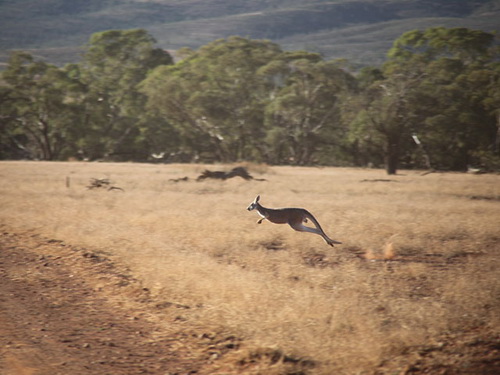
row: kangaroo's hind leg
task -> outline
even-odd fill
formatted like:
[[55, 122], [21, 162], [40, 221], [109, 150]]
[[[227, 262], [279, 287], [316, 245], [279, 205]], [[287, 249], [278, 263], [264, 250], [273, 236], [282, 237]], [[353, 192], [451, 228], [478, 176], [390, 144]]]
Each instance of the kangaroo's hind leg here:
[[319, 228], [313, 228], [305, 226], [302, 222], [291, 221], [287, 223], [295, 230], [301, 232], [307, 232], [319, 235], [324, 239], [327, 244], [333, 247], [334, 243], [339, 244], [340, 244], [340, 242], [332, 240]]
[[295, 230], [301, 232], [307, 232], [317, 234], [323, 237], [327, 243], [329, 243], [328, 239], [326, 237], [321, 231], [316, 228], [313, 228], [305, 226], [302, 222], [290, 221], [288, 224]]

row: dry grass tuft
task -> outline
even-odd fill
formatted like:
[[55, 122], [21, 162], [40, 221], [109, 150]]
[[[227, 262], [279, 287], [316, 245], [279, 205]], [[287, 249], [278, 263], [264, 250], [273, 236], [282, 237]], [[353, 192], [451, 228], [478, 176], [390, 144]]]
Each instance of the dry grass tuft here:
[[[334, 168], [273, 167], [247, 164], [246, 168], [267, 180], [260, 182], [236, 178], [225, 181], [213, 181], [172, 183], [168, 180], [186, 176], [194, 177], [209, 167], [202, 165], [181, 165], [1, 162], [0, 167], [0, 221], [14, 228], [35, 230], [45, 236], [103, 252], [114, 259], [127, 264], [136, 277], [140, 278], [156, 298], [190, 308], [182, 312], [182, 322], [232, 330], [247, 343], [229, 362], [218, 362], [221, 369], [232, 368], [232, 372], [263, 373], [258, 368], [270, 368], [277, 373], [296, 372], [322, 374], [401, 373], [408, 362], [424, 364], [446, 353], [446, 342], [453, 339], [455, 349], [459, 339], [473, 332], [482, 332], [493, 338], [500, 334], [498, 264], [500, 245], [500, 206], [497, 200], [470, 199], [471, 196], [500, 197], [500, 175], [435, 174], [425, 176], [409, 171], [393, 177], [397, 184], [379, 182], [384, 176], [382, 171]], [[332, 249], [317, 235], [295, 232], [285, 225], [257, 224], [257, 214], [244, 210], [258, 193], [267, 207], [303, 207], [313, 213], [329, 236], [344, 243]], [[91, 178], [108, 178], [125, 191], [84, 188]], [[433, 356], [421, 354], [424, 347], [433, 347]], [[216, 166], [228, 169], [234, 166]]]
[[393, 243], [392, 242], [388, 242], [385, 246], [383, 252], [383, 259], [386, 260], [390, 260], [394, 259], [396, 255]]
[[389, 240], [383, 247], [380, 252], [375, 252], [373, 249], [369, 248], [364, 255], [364, 258], [368, 260], [393, 260], [396, 256], [395, 246], [393, 242], [392, 243], [392, 238], [396, 236], [397, 235], [393, 235]]

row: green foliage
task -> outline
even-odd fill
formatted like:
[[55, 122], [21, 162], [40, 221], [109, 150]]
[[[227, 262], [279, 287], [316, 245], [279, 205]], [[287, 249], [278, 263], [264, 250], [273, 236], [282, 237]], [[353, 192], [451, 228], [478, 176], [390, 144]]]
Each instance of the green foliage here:
[[187, 48], [179, 51], [180, 60], [174, 65], [169, 53], [154, 47], [155, 40], [144, 30], [112, 30], [94, 34], [89, 41], [83, 61], [60, 68], [40, 61], [23, 52], [14, 53], [2, 75], [0, 101], [2, 132], [0, 136], [0, 157], [57, 160], [72, 158], [149, 161], [151, 155], [171, 161], [232, 162], [244, 160], [274, 164], [385, 165], [388, 173], [396, 173], [400, 166], [460, 170], [473, 166], [495, 169], [500, 155], [500, 63], [492, 34], [466, 29], [432, 28], [403, 34], [389, 52], [389, 60], [381, 67], [366, 67], [354, 75], [345, 61], [326, 61], [320, 54], [303, 51], [285, 51], [270, 41], [231, 37], [214, 41], [196, 50]]
[[137, 159], [146, 157], [139, 141], [149, 137], [141, 137], [141, 125], [149, 120], [144, 112], [145, 97], [137, 90], [137, 86], [146, 76], [149, 71], [160, 65], [167, 65], [172, 63], [172, 59], [168, 53], [154, 47], [154, 40], [144, 29], [123, 30], [113, 30], [94, 34], [91, 38], [81, 66], [81, 79], [87, 88], [84, 103], [86, 115], [86, 133], [79, 143], [82, 152], [85, 157], [92, 159], [108, 157], [119, 160], [132, 158]]
[[[267, 161], [275, 163], [290, 163], [302, 165], [308, 165], [314, 163], [317, 159], [317, 153], [328, 138], [331, 144], [340, 136], [343, 129], [340, 123], [340, 98], [352, 85], [353, 78], [336, 63], [319, 61], [316, 55], [304, 56], [294, 54], [298, 59], [289, 61], [287, 65], [286, 84], [276, 92], [275, 96], [267, 106], [266, 126], [271, 129], [279, 128], [282, 139], [281, 144], [286, 146], [287, 152], [274, 153], [274, 157]], [[276, 140], [272, 136], [274, 145]]]
[[493, 34], [478, 30], [471, 30], [464, 28], [453, 28], [435, 27], [422, 31], [416, 30], [407, 32], [395, 41], [393, 48], [388, 52], [388, 58], [399, 61], [404, 61], [418, 55], [424, 57], [425, 61], [431, 61], [441, 57], [453, 56], [465, 61], [470, 61], [476, 59], [481, 59], [487, 56], [488, 51], [494, 39]]
[[[399, 159], [413, 160], [415, 151], [425, 151], [432, 165], [437, 168], [464, 170], [480, 161], [474, 155], [475, 150], [488, 150], [495, 141], [498, 124], [496, 117], [499, 108], [497, 99], [492, 99], [498, 90], [498, 72], [495, 68], [499, 51], [493, 47], [494, 36], [488, 33], [460, 28], [456, 29], [432, 28], [425, 31], [418, 30], [406, 33], [394, 42], [394, 46], [389, 52], [389, 61], [383, 66], [383, 78], [376, 79], [363, 94], [367, 99], [370, 122], [364, 123], [369, 131], [382, 137], [379, 145], [385, 149], [386, 165], [389, 173], [395, 173]], [[407, 143], [412, 133], [417, 133], [422, 143], [418, 148]], [[363, 82], [368, 77], [364, 73]], [[370, 94], [374, 89], [376, 94]]]
[[195, 157], [205, 160], [233, 161], [254, 158], [259, 152], [258, 142], [263, 136], [264, 109], [269, 99], [269, 88], [273, 85], [261, 68], [283, 53], [278, 46], [268, 41], [255, 41], [237, 37], [232, 37], [226, 40], [218, 40], [205, 46], [174, 66], [170, 67], [159, 67], [141, 84], [141, 91], [148, 96], [149, 108], [166, 117], [178, 130], [184, 139], [183, 148]]
[[2, 120], [6, 129], [2, 140], [7, 143], [2, 145], [2, 152], [8, 156], [16, 155], [33, 159], [56, 160], [74, 153], [73, 143], [78, 120], [78, 113], [79, 109], [75, 102], [80, 85], [72, 80], [65, 72], [52, 65], [34, 61], [30, 54], [22, 52], [14, 52], [11, 57], [8, 67], [3, 74], [3, 78], [8, 86], [2, 88], [3, 99], [2, 104]]

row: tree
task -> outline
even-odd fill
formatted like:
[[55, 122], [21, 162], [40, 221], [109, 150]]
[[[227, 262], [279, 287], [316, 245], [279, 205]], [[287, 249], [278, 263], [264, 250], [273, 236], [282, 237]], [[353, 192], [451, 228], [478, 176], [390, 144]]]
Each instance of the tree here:
[[[500, 170], [500, 64], [497, 60], [488, 65], [489, 70], [482, 75], [486, 80], [482, 82], [487, 94], [483, 102], [483, 104], [487, 112], [496, 119], [496, 134], [492, 143], [488, 148], [479, 151], [475, 156], [479, 159], [479, 163], [488, 169]], [[496, 53], [500, 52], [500, 47], [496, 47]]]
[[415, 132], [424, 145], [434, 167], [458, 170], [466, 169], [468, 165], [474, 162], [474, 153], [492, 144], [497, 130], [495, 118], [485, 104], [490, 95], [492, 76], [491, 64], [498, 59], [492, 52], [493, 34], [460, 28], [456, 29], [432, 28], [425, 31], [412, 31], [404, 34], [394, 42], [394, 46], [388, 53], [388, 62], [382, 67], [382, 77], [375, 80], [363, 94], [365, 104], [356, 121], [352, 122], [352, 133], [361, 141], [369, 140], [383, 150], [387, 172], [391, 174], [396, 173], [399, 160], [412, 158], [412, 154], [417, 150], [416, 146], [411, 147], [411, 136]]
[[17, 129], [15, 118], [16, 120], [15, 107], [13, 104], [15, 98], [14, 91], [10, 86], [0, 86], [0, 159], [15, 159], [29, 157], [24, 150], [23, 142], [24, 135]]
[[7, 68], [1, 75], [7, 86], [2, 89], [5, 100], [2, 105], [6, 115], [2, 115], [2, 122], [6, 123], [9, 144], [22, 151], [22, 155], [29, 158], [47, 160], [58, 160], [69, 156], [75, 153], [74, 133], [78, 125], [79, 106], [74, 100], [74, 94], [79, 90], [79, 84], [73, 80], [62, 70], [52, 65], [39, 61], [35, 61], [30, 54], [23, 52], [15, 52], [10, 57]]
[[267, 108], [267, 142], [275, 152], [274, 162], [304, 165], [315, 163], [318, 149], [323, 145], [338, 143], [341, 134], [339, 101], [344, 92], [352, 86], [353, 78], [336, 62], [324, 62], [318, 54], [302, 53], [300, 56], [296, 53], [286, 53], [281, 58], [286, 62], [284, 71], [285, 83], [276, 93]]
[[135, 159], [147, 156], [149, 150], [144, 149], [139, 143], [146, 138], [141, 136], [141, 132], [145, 129], [143, 125], [149, 121], [144, 112], [145, 98], [143, 94], [138, 91], [137, 86], [145, 78], [149, 71], [160, 65], [167, 65], [172, 64], [172, 58], [167, 52], [154, 47], [155, 40], [144, 30], [140, 29], [130, 30], [113, 30], [92, 34], [79, 71], [82, 81], [86, 86], [87, 92], [85, 101], [86, 113], [85, 135], [80, 142], [80, 146], [84, 155], [91, 159], [106, 157], [112, 157], [116, 159]]
[[415, 127], [416, 117], [412, 112], [411, 104], [415, 99], [415, 89], [421, 80], [421, 76], [407, 77], [392, 76], [381, 80], [377, 80], [362, 92], [364, 109], [360, 111], [351, 125], [351, 137], [361, 143], [363, 147], [372, 147], [378, 148], [385, 165], [388, 174], [396, 174], [404, 147], [409, 141]]
[[141, 92], [148, 96], [148, 108], [163, 116], [176, 127], [182, 140], [181, 148], [196, 158], [206, 161], [216, 160], [225, 162], [258, 158], [262, 151], [259, 144], [264, 132], [263, 126], [265, 106], [270, 100], [268, 87], [273, 84], [257, 74], [258, 70], [282, 53], [278, 46], [268, 41], [250, 40], [238, 37], [231, 37], [226, 40], [217, 40], [195, 51], [184, 50], [185, 59], [171, 67], [160, 67], [153, 71], [141, 85]]
[[424, 31], [416, 30], [410, 31], [405, 33], [393, 43], [393, 47], [389, 50], [388, 55], [390, 60], [386, 66], [387, 70], [395, 66], [408, 66], [418, 61], [428, 63], [443, 57], [449, 57], [458, 59], [467, 64], [475, 63], [479, 60], [484, 61], [489, 59], [489, 52], [494, 40], [494, 35], [490, 33], [478, 30], [473, 30], [465, 28], [455, 28], [433, 27]]
[[476, 161], [474, 155], [478, 151], [490, 147], [494, 142], [497, 130], [494, 112], [486, 103], [491, 102], [487, 99], [493, 94], [491, 83], [496, 81], [493, 66], [498, 60], [498, 50], [493, 48], [494, 35], [486, 32], [461, 28], [448, 29], [442, 28], [431, 28], [423, 32], [415, 31], [406, 33], [394, 43], [394, 47], [388, 52], [389, 60], [384, 69], [385, 74], [389, 76], [395, 74], [406, 77], [420, 73], [422, 78], [418, 85], [418, 99], [412, 103], [413, 114], [421, 118], [418, 131], [434, 163], [441, 168], [463, 170]]

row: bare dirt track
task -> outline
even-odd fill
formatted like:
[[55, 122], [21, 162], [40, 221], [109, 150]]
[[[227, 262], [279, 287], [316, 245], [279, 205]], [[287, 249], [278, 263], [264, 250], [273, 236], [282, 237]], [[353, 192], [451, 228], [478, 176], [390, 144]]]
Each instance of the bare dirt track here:
[[236, 338], [211, 332], [187, 330], [182, 327], [186, 320], [183, 316], [189, 307], [166, 302], [160, 303], [151, 299], [148, 290], [141, 287], [140, 283], [105, 257], [30, 233], [16, 234], [8, 232], [3, 228], [0, 238], [0, 375], [113, 374], [199, 374], [209, 370], [213, 360], [239, 346]]

